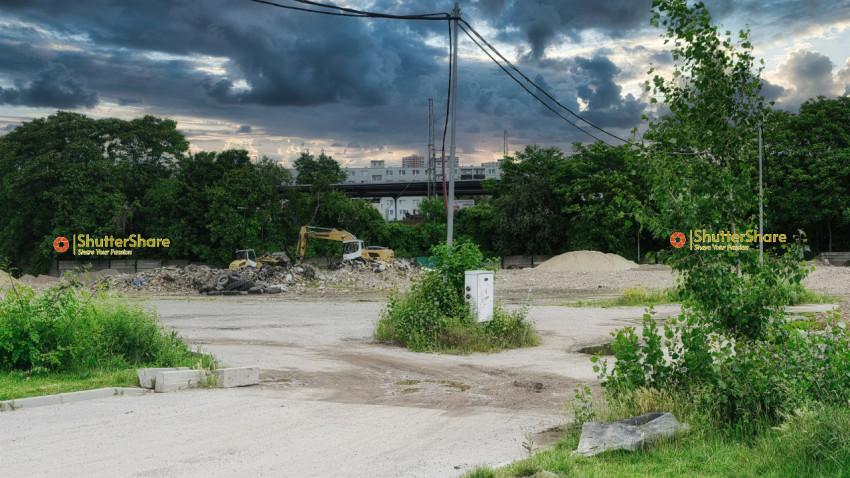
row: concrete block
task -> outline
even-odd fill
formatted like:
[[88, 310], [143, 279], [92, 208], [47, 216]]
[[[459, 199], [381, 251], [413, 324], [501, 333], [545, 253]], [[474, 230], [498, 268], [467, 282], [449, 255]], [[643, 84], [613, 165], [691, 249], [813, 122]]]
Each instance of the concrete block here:
[[155, 380], [155, 386], [154, 390], [161, 393], [197, 387], [200, 381], [204, 379], [205, 375], [205, 371], [201, 370], [185, 370], [183, 371], [171, 371], [157, 372]]
[[136, 395], [144, 393], [147, 393], [147, 390], [140, 388], [115, 387], [65, 393], [59, 394], [63, 404], [73, 403], [96, 399], [112, 397], [112, 396], [129, 395]]
[[5, 411], [9, 411], [24, 408], [31, 408], [44, 406], [59, 405], [62, 403], [61, 397], [58, 395], [50, 395], [46, 396], [25, 398], [0, 402], [0, 410]]
[[189, 367], [178, 367], [174, 368], [145, 368], [136, 370], [140, 386], [146, 389], [153, 389], [154, 387], [153, 380], [156, 376], [157, 373], [167, 371], [180, 371], [189, 370]]
[[31, 408], [55, 405], [75, 403], [90, 400], [104, 398], [121, 395], [136, 395], [148, 392], [147, 390], [139, 388], [111, 387], [83, 391], [73, 392], [44, 396], [19, 399], [0, 402], [0, 411], [11, 411], [23, 408]]
[[255, 385], [259, 383], [259, 367], [239, 367], [219, 369], [215, 371], [217, 387], [221, 388], [228, 388]]

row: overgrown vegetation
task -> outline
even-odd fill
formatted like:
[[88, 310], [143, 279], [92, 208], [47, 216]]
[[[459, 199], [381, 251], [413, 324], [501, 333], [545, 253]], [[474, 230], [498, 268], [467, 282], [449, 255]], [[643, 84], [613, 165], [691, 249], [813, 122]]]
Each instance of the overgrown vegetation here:
[[[573, 456], [579, 435], [577, 427], [554, 448], [495, 472], [493, 476], [528, 476], [543, 468], [563, 476], [585, 475], [602, 476], [846, 476], [850, 459], [850, 373], [850, 333], [836, 312], [818, 320], [795, 320], [784, 313], [788, 303], [827, 300], [804, 290], [800, 283], [810, 269], [803, 260], [809, 249], [802, 233], [788, 244], [770, 249], [761, 262], [757, 249], [698, 250], [669, 248], [663, 258], [681, 276], [678, 290], [683, 306], [682, 315], [657, 322], [651, 307], [643, 317], [642, 327], [625, 327], [612, 333], [615, 364], [598, 356], [592, 358], [604, 389], [604, 402], [594, 402], [589, 389], [578, 389], [570, 408], [577, 421], [610, 421], [657, 411], [670, 412], [693, 427], [691, 433], [641, 452], [607, 452], [590, 459]], [[704, 230], [715, 232], [756, 229], [758, 183], [755, 178], [757, 125], [767, 111], [748, 32], [719, 34], [704, 4], [675, 0], [653, 1], [652, 24], [666, 27], [674, 61], [673, 78], [654, 77], [646, 86], [654, 101], [661, 100], [670, 112], [650, 122], [645, 143], [630, 163], [651, 192], [645, 197], [622, 197], [639, 222], [658, 239], [669, 238], [673, 231]], [[474, 472], [482, 476], [489, 471], [480, 469]], [[840, 194], [840, 187], [828, 194]]]
[[565, 437], [551, 448], [496, 470], [480, 467], [464, 475], [464, 478], [482, 477], [507, 478], [533, 476], [543, 469], [562, 477], [585, 476], [618, 478], [626, 476], [751, 477], [783, 478], [790, 476], [847, 476], [846, 463], [850, 462], [850, 444], [846, 430], [850, 423], [850, 411], [846, 407], [820, 406], [798, 410], [787, 417], [783, 425], [755, 437], [701, 425], [703, 419], [690, 408], [686, 412], [687, 403], [676, 398], [651, 396], [633, 397], [634, 407], [603, 412], [602, 419], [619, 419], [661, 409], [672, 410], [693, 426], [692, 433], [655, 445], [651, 450], [631, 452], [611, 451], [589, 458], [573, 455], [580, 437], [580, 428], [571, 428], [565, 432]]
[[431, 249], [434, 260], [433, 269], [424, 274], [413, 286], [409, 292], [391, 294], [386, 308], [382, 313], [376, 327], [375, 336], [377, 340], [393, 342], [417, 351], [434, 351], [454, 353], [487, 352], [513, 348], [538, 345], [539, 339], [531, 324], [526, 320], [527, 306], [511, 311], [496, 303], [492, 320], [480, 323], [476, 321], [464, 299], [464, 274], [466, 270], [486, 269], [485, 260], [477, 246], [471, 242], [455, 243], [450, 252], [445, 245], [436, 246]]
[[24, 286], [12, 283], [0, 302], [0, 382], [5, 382], [2, 395], [8, 398], [22, 398], [9, 393], [23, 392], [23, 396], [60, 390], [92, 388], [109, 385], [122, 386], [132, 383], [132, 369], [146, 366], [169, 367], [184, 366], [212, 368], [215, 360], [210, 356], [192, 351], [174, 331], [165, 330], [158, 324], [155, 313], [104, 294], [90, 292], [74, 286], [57, 286], [39, 294]]
[[[562, 306], [573, 307], [599, 307], [603, 308], [616, 307], [641, 306], [649, 307], [673, 303], [679, 303], [683, 300], [681, 291], [677, 288], [659, 289], [647, 289], [643, 287], [637, 286], [623, 289], [621, 295], [615, 298], [595, 299], [581, 299], [576, 301], [563, 303]], [[826, 294], [814, 292], [805, 289], [802, 285], [798, 284], [787, 289], [787, 305], [812, 304], [838, 304], [842, 302], [842, 298]]]

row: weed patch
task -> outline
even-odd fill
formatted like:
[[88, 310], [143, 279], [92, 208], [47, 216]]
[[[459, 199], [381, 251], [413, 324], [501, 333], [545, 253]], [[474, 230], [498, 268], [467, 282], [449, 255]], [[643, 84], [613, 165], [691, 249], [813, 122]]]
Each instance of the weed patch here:
[[159, 325], [155, 313], [144, 309], [140, 305], [121, 302], [120, 298], [100, 293], [91, 293], [76, 287], [55, 287], [40, 294], [18, 284], [8, 290], [0, 302], [0, 384], [0, 395], [9, 399], [111, 386], [137, 386], [134, 369], [140, 367], [169, 367], [188, 366], [213, 369], [215, 362], [211, 356], [192, 351], [174, 331], [166, 330]]
[[484, 259], [476, 245], [469, 243], [455, 245], [450, 255], [445, 246], [435, 246], [432, 250], [434, 265], [432, 270], [428, 272], [405, 293], [393, 292], [377, 324], [374, 335], [377, 340], [403, 345], [414, 351], [436, 351], [448, 353], [490, 352], [539, 344], [539, 337], [531, 324], [526, 320], [527, 305], [511, 312], [496, 303], [492, 320], [478, 323], [473, 317], [463, 297], [464, 271], [483, 268]]

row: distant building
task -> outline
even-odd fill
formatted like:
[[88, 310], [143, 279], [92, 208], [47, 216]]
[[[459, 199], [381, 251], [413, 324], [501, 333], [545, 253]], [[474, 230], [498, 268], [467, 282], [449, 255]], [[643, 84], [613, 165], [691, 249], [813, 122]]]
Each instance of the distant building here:
[[415, 154], [413, 155], [402, 158], [402, 168], [426, 168], [426, 159], [422, 156]]
[[[370, 160], [369, 167], [343, 167], [342, 171], [346, 174], [346, 184], [365, 184], [411, 182], [424, 182], [428, 180], [427, 159], [415, 154], [402, 159], [402, 166], [387, 166], [385, 160]], [[390, 221], [403, 220], [407, 214], [414, 215], [419, 213], [419, 206], [425, 197], [402, 197], [398, 198], [384, 197], [373, 200], [373, 206], [380, 211], [385, 220]], [[498, 166], [498, 162], [484, 163], [480, 166], [460, 166], [456, 156], [454, 163], [455, 167], [454, 176], [456, 180], [467, 180], [500, 179], [501, 171]], [[438, 183], [442, 183], [442, 163], [439, 156], [436, 161], [435, 178]], [[455, 208], [459, 209], [473, 206], [475, 201], [467, 200], [456, 200]], [[296, 170], [289, 170], [296, 176]], [[447, 177], [449, 172], [447, 163]]]

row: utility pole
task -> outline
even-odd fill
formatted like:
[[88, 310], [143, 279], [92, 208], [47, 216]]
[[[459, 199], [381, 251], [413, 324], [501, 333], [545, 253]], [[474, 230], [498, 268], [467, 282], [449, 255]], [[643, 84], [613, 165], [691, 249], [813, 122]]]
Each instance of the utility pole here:
[[434, 138], [435, 134], [433, 106], [433, 98], [428, 98], [429, 110], [429, 135], [427, 167], [427, 172], [426, 170], [428, 184], [427, 189], [428, 199], [430, 200], [435, 199], [436, 195], [435, 184], [436, 177], [435, 172], [435, 142]]
[[504, 148], [503, 159], [507, 157], [508, 155], [508, 142], [507, 131], [505, 128], [504, 133]]
[[453, 239], [454, 216], [455, 166], [454, 162], [456, 157], [456, 109], [457, 99], [458, 29], [458, 22], [460, 18], [460, 11], [459, 4], [456, 2], [452, 12], [453, 26], [452, 84], [451, 111], [451, 131], [449, 181], [447, 221], [447, 246], [449, 251], [451, 251]]
[[763, 127], [760, 121], [758, 125], [759, 141], [759, 233], [760, 237], [759, 246], [759, 257], [760, 263], [763, 263], [763, 176], [762, 172], [763, 166]]

